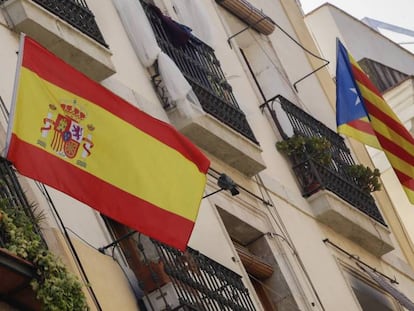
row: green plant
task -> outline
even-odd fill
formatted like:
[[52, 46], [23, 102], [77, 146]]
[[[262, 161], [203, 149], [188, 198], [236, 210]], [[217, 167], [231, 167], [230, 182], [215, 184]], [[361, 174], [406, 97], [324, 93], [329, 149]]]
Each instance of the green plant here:
[[2, 216], [0, 222], [0, 233], [3, 237], [6, 249], [12, 253], [31, 262], [35, 265], [38, 278], [31, 280], [31, 286], [36, 293], [36, 297], [42, 302], [44, 311], [83, 310], [89, 310], [85, 297], [82, 291], [82, 286], [75, 276], [69, 273], [66, 268], [56, 256], [48, 250], [35, 230], [35, 226], [32, 220], [20, 208], [11, 208], [5, 201], [0, 201], [0, 213]]
[[380, 172], [377, 168], [373, 169], [367, 166], [360, 164], [356, 164], [350, 166], [346, 168], [347, 173], [353, 178], [360, 189], [369, 195], [371, 192], [377, 191], [381, 189], [380, 176]]
[[330, 149], [331, 144], [326, 138], [317, 136], [307, 137], [300, 135], [293, 135], [293, 136], [285, 140], [276, 143], [276, 148], [280, 151], [286, 155], [290, 157], [296, 157], [303, 158], [308, 156], [314, 160], [318, 163], [322, 165], [327, 165], [331, 163], [332, 157]]

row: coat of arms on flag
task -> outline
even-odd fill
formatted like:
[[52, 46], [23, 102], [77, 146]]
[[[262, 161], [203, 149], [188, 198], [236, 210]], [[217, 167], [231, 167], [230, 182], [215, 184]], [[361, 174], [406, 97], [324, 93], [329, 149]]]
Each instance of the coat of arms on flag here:
[[61, 100], [58, 105], [53, 104], [49, 104], [47, 115], [43, 120], [43, 125], [40, 129], [42, 137], [38, 139], [37, 143], [45, 149], [50, 148], [58, 155], [63, 158], [67, 158], [71, 159], [78, 158], [76, 164], [81, 166], [86, 167], [85, 159], [91, 154], [91, 149], [94, 145], [92, 141], [92, 133], [95, 128], [92, 124], [84, 124], [87, 120], [87, 114], [79, 105], [76, 100], [69, 101]]

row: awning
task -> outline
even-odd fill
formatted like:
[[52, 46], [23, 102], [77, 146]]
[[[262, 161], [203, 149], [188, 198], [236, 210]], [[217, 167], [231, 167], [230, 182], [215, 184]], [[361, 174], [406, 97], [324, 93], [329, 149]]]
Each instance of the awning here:
[[41, 311], [41, 305], [40, 301], [36, 299], [35, 294], [30, 285], [31, 280], [36, 277], [35, 268], [31, 263], [17, 256], [2, 248], [0, 248], [0, 274], [1, 278], [0, 287], [0, 300], [4, 301], [9, 304], [23, 310], [32, 311]]
[[364, 268], [364, 267], [357, 263], [357, 264], [361, 270], [362, 270], [367, 274], [385, 291], [389, 294], [396, 300], [404, 307], [408, 310], [410, 311], [414, 311], [414, 303], [405, 295], [392, 285], [391, 285], [389, 281], [376, 272], [369, 269]]
[[272, 266], [267, 263], [259, 257], [251, 253], [246, 249], [239, 245], [234, 243], [235, 248], [246, 271], [257, 279], [262, 280], [269, 278], [273, 274], [273, 270]]
[[275, 30], [275, 26], [270, 17], [266, 15], [247, 1], [243, 0], [216, 0], [216, 2], [238, 17], [247, 24], [261, 33], [265, 35], [269, 35]]

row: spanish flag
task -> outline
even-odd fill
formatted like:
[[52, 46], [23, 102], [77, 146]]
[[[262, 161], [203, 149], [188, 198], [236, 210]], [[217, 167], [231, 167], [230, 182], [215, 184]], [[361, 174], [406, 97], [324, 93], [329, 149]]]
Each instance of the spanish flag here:
[[55, 188], [88, 205], [103, 214], [138, 231], [181, 250], [185, 249], [194, 225], [205, 186], [209, 161], [190, 141], [171, 126], [144, 113], [64, 62], [27, 36], [23, 36], [21, 40], [13, 103], [7, 138], [6, 155], [20, 173]]
[[363, 143], [377, 148], [383, 150], [402, 186], [410, 202], [414, 205], [414, 139], [396, 115], [385, 101], [378, 90], [363, 71], [358, 64], [348, 52], [339, 40], [337, 40], [337, 51], [338, 55], [336, 76], [337, 84], [337, 118], [338, 132], [355, 138]]

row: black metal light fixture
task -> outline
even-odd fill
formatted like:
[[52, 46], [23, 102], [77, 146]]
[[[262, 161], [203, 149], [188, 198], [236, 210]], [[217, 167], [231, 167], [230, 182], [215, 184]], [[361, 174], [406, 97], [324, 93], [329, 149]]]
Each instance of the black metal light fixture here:
[[234, 196], [238, 195], [240, 193], [235, 182], [228, 176], [226, 174], [222, 173], [219, 177], [217, 183], [217, 185], [221, 188], [211, 193], [204, 196], [203, 199], [208, 197], [221, 191], [226, 190], [230, 191], [233, 197]]
[[220, 188], [225, 190], [229, 190], [232, 195], [233, 196], [237, 195], [240, 193], [238, 189], [237, 190], [237, 186], [235, 183], [230, 177], [223, 173], [220, 176], [217, 183]]

